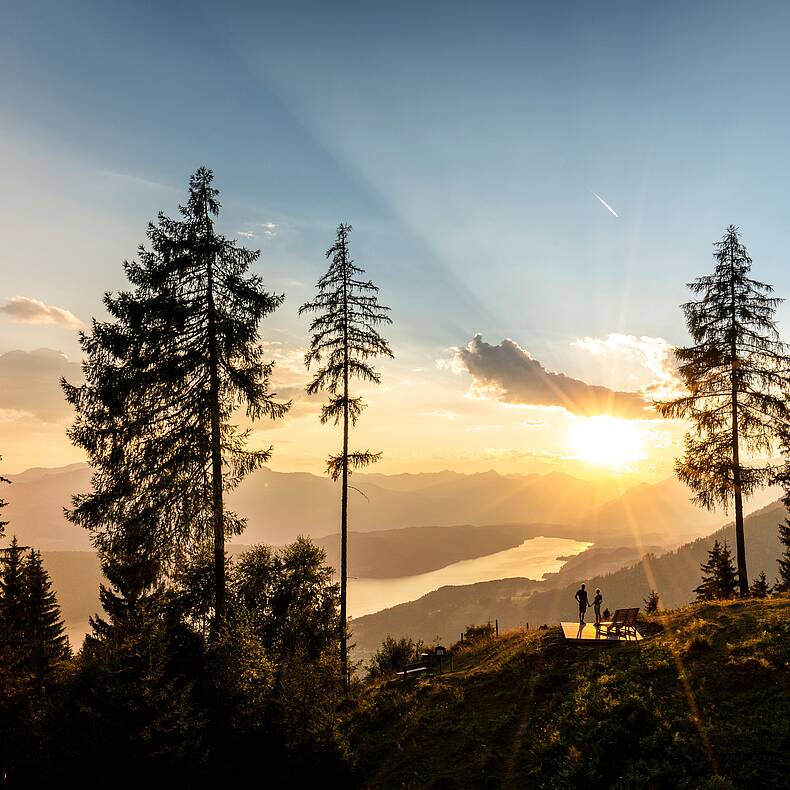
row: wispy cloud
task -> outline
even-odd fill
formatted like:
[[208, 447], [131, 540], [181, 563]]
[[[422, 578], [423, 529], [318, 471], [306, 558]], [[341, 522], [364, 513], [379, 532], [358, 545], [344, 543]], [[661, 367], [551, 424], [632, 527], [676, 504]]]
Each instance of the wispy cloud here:
[[466, 347], [455, 349], [455, 358], [473, 377], [472, 393], [479, 397], [493, 397], [505, 403], [529, 405], [558, 406], [571, 413], [582, 416], [610, 415], [633, 419], [651, 419], [650, 402], [639, 392], [616, 391], [602, 386], [592, 385], [561, 373], [549, 371], [526, 350], [510, 339], [503, 340], [497, 347], [487, 344], [478, 333]]
[[249, 231], [237, 231], [236, 235], [249, 239], [255, 238], [256, 236], [257, 235], [253, 232]]
[[545, 420], [535, 419], [529, 419], [527, 420], [519, 421], [517, 424], [523, 428], [532, 429], [547, 427], [549, 423]]
[[57, 306], [49, 305], [38, 299], [18, 295], [11, 298], [4, 304], [0, 306], [0, 314], [6, 316], [12, 321], [18, 323], [27, 323], [43, 325], [59, 325], [74, 329], [84, 328], [84, 324], [71, 312]]
[[659, 337], [639, 336], [616, 333], [610, 333], [606, 338], [585, 337], [575, 340], [571, 345], [599, 356], [618, 356], [641, 366], [651, 378], [650, 382], [640, 390], [652, 400], [675, 396], [684, 390], [677, 371], [674, 349], [665, 339]]
[[169, 186], [160, 182], [135, 175], [118, 171], [108, 170], [100, 170], [99, 173], [103, 176], [113, 179], [120, 180], [137, 187], [160, 190], [171, 190]]
[[276, 236], [279, 227], [278, 224], [271, 222], [259, 223], [259, 225], [262, 229], [263, 235], [270, 237]]
[[591, 192], [603, 206], [614, 216], [619, 218], [619, 216], [615, 210], [604, 200], [601, 196], [594, 192]]

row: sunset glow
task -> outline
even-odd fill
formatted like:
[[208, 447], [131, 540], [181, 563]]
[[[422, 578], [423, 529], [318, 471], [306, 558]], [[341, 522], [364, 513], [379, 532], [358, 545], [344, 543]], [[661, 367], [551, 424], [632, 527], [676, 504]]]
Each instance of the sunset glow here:
[[622, 468], [646, 458], [643, 431], [632, 421], [605, 416], [598, 416], [576, 420], [568, 432], [567, 440], [575, 458], [600, 466]]

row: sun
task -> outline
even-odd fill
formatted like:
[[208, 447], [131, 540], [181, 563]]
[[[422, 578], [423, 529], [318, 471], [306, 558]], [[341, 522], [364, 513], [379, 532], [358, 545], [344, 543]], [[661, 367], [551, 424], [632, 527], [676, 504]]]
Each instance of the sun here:
[[567, 441], [576, 459], [595, 465], [616, 468], [623, 468], [647, 457], [644, 448], [644, 432], [632, 421], [606, 416], [596, 416], [576, 419], [568, 432]]

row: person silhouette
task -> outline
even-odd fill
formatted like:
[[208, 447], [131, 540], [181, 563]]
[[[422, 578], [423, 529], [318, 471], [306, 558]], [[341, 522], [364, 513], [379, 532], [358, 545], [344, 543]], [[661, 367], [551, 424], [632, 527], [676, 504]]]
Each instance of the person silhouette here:
[[586, 585], [582, 582], [580, 589], [575, 594], [575, 598], [579, 605], [579, 620], [580, 624], [584, 624], [586, 611], [589, 606], [588, 599], [588, 595], [586, 589]]
[[601, 605], [603, 600], [600, 589], [596, 589], [596, 594], [593, 600], [593, 604], [595, 615], [595, 623], [596, 627], [600, 625], [601, 621]]

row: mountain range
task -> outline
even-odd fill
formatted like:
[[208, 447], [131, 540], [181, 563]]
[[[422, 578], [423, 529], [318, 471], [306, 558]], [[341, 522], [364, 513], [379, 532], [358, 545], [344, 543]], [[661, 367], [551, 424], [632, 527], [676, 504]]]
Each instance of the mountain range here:
[[[674, 562], [666, 551], [710, 533], [725, 521], [721, 513], [709, 513], [690, 504], [688, 490], [675, 480], [625, 487], [615, 479], [592, 482], [561, 474], [506, 476], [491, 472], [467, 475], [447, 471], [423, 474], [354, 474], [354, 484], [365, 496], [357, 494], [352, 504], [349, 567], [351, 577], [390, 578], [416, 575], [518, 546], [524, 540], [542, 535], [594, 542], [594, 547], [569, 560], [558, 574], [548, 574], [545, 581], [512, 579], [442, 589], [421, 599], [354, 621], [355, 639], [362, 650], [371, 650], [390, 629], [430, 639], [447, 630], [451, 635], [474, 620], [498, 617], [504, 625], [555, 620], [581, 577], [596, 583], [607, 573], [618, 571], [605, 582], [610, 594], [634, 600], [645, 594], [648, 575], [658, 572], [666, 605], [686, 602], [695, 583], [707, 543], [698, 541], [683, 548]], [[87, 533], [66, 520], [63, 510], [73, 494], [90, 490], [90, 469], [82, 463], [54, 469], [35, 468], [13, 477], [3, 496], [10, 502], [3, 515], [10, 521], [6, 536], [16, 535], [21, 543], [41, 549], [67, 622], [83, 622], [98, 609], [99, 568]], [[248, 529], [229, 550], [234, 553], [253, 543], [284, 544], [301, 534], [312, 537], [326, 551], [329, 564], [339, 565], [339, 540], [337, 532], [338, 490], [329, 479], [305, 473], [285, 473], [262, 469], [250, 476], [229, 498], [229, 506], [248, 518]], [[638, 562], [648, 551], [657, 559], [643, 560], [633, 571], [618, 570]], [[774, 556], [777, 546], [768, 539], [765, 557]], [[765, 491], [752, 505], [776, 495], [774, 491]]]
[[[592, 482], [556, 472], [544, 475], [501, 475], [493, 471], [468, 475], [445, 471], [436, 473], [388, 475], [355, 473], [353, 483], [360, 492], [352, 492], [350, 528], [358, 533], [409, 527], [540, 523], [564, 526], [556, 535], [595, 542], [599, 546], [677, 545], [694, 537], [705, 535], [723, 523], [723, 515], [700, 510], [689, 501], [689, 491], [675, 479], [627, 487], [616, 478]], [[250, 475], [228, 498], [228, 505], [247, 519], [248, 527], [236, 542], [246, 544], [284, 544], [301, 535], [318, 538], [337, 533], [339, 518], [338, 486], [327, 478], [306, 473], [278, 472], [263, 468]], [[3, 492], [9, 503], [4, 515], [11, 523], [8, 534], [16, 534], [20, 541], [46, 551], [91, 550], [89, 535], [66, 520], [62, 508], [69, 506], [73, 494], [90, 491], [90, 469], [82, 463], [54, 469], [33, 469], [11, 477], [12, 485]], [[760, 507], [778, 495], [768, 490], [752, 502], [752, 507]]]

